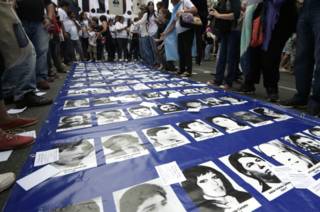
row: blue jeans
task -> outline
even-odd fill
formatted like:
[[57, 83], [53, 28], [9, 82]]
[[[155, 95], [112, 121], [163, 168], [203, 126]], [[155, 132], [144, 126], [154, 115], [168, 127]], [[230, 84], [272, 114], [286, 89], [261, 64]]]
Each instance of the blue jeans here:
[[210, 59], [210, 55], [213, 47], [213, 44], [206, 44], [205, 49], [205, 55], [204, 60], [209, 60]]
[[[231, 31], [230, 33], [226, 33], [221, 36], [221, 40], [219, 52], [217, 65], [216, 69], [215, 82], [218, 84], [222, 84], [224, 80], [224, 82], [230, 86], [231, 86], [234, 80], [237, 67], [239, 63], [240, 51], [240, 35], [241, 37], [240, 31]], [[228, 63], [228, 67], [227, 74], [226, 78], [224, 77], [225, 69]]]
[[149, 65], [154, 65], [155, 60], [154, 55], [152, 48], [152, 44], [151, 44], [149, 36], [145, 36], [140, 38], [141, 42], [141, 51], [142, 55], [141, 55], [143, 60]]
[[23, 26], [29, 38], [34, 46], [36, 53], [36, 65], [35, 70], [37, 83], [38, 82], [42, 80], [47, 80], [48, 76], [47, 54], [48, 53], [49, 45], [49, 37], [47, 32], [44, 28], [42, 24], [42, 22], [38, 22], [22, 21]]
[[2, 86], [3, 96], [6, 97], [14, 96], [14, 100], [16, 101], [21, 100], [26, 93], [32, 92], [36, 90], [36, 76], [34, 72], [36, 65], [36, 53], [34, 49], [35, 48], [32, 48], [32, 52], [28, 55], [24, 61], [5, 71], [2, 76]]
[[295, 64], [295, 70], [296, 84], [297, 94], [294, 96], [300, 100], [305, 101], [308, 99], [312, 87], [312, 99], [316, 101], [320, 104], [320, 0], [305, 0], [298, 22], [297, 31], [297, 48]]

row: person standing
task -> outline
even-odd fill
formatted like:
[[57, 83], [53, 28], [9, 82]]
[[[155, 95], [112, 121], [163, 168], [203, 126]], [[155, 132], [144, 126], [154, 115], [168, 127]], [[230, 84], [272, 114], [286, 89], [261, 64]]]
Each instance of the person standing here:
[[[290, 99], [282, 102], [282, 106], [293, 107], [300, 107], [307, 106], [307, 112], [312, 115], [320, 115], [320, 1], [316, 0], [298, 0], [302, 7], [297, 27], [296, 54], [294, 70], [296, 81], [296, 94]], [[312, 95], [310, 96], [310, 91], [312, 91]]]
[[[24, 28], [35, 49], [37, 58], [36, 59], [36, 65], [35, 70], [37, 85], [38, 88], [43, 89], [49, 89], [50, 87], [48, 81], [48, 74], [47, 55], [49, 47], [49, 40], [48, 31], [51, 26], [51, 21], [55, 13], [54, 6], [50, 0], [21, 0], [16, 2], [17, 6], [16, 10], [18, 15], [22, 22]], [[46, 15], [45, 11], [46, 9]]]

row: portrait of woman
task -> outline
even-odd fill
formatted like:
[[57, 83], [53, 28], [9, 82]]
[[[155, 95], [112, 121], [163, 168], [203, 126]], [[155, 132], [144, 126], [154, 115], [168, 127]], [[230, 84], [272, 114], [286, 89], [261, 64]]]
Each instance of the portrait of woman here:
[[239, 131], [248, 129], [250, 128], [249, 126], [238, 121], [226, 115], [217, 115], [219, 116], [215, 116], [207, 118], [208, 121], [222, 128], [228, 133], [231, 133]]

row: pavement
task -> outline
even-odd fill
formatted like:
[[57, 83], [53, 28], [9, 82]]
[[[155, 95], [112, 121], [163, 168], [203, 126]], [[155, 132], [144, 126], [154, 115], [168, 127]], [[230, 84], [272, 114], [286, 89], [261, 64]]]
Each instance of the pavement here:
[[[29, 153], [32, 147], [30, 147], [23, 149], [19, 150], [15, 150], [8, 160], [8, 161], [0, 163], [0, 173], [9, 172], [14, 172], [18, 177], [22, 167], [29, 155]], [[25, 117], [36, 117], [39, 119], [39, 123], [35, 126], [16, 131], [19, 132], [34, 130], [39, 133], [43, 122], [47, 119], [51, 106], [42, 106], [44, 107], [29, 108], [25, 111], [18, 115]], [[201, 66], [197, 65], [193, 65], [194, 71], [194, 75], [190, 78], [196, 81], [205, 82], [214, 79], [213, 75], [215, 68], [215, 61], [211, 60], [212, 61], [206, 61], [201, 64]], [[294, 76], [288, 73], [281, 73], [280, 81], [279, 86], [280, 99], [284, 99], [291, 98], [295, 92], [294, 80]], [[60, 78], [55, 80], [55, 82], [51, 83], [51, 89], [47, 92], [46, 97], [49, 97], [55, 99], [65, 80], [66, 74], [59, 74]], [[255, 95], [250, 97], [262, 100], [266, 100], [266, 93], [261, 82], [260, 85], [256, 86], [256, 90]], [[3, 208], [6, 201], [7, 200], [11, 190], [10, 189], [1, 193], [0, 194], [0, 208]], [[235, 89], [241, 85], [239, 84], [234, 84]], [[12, 105], [8, 105], [8, 109], [14, 106]]]

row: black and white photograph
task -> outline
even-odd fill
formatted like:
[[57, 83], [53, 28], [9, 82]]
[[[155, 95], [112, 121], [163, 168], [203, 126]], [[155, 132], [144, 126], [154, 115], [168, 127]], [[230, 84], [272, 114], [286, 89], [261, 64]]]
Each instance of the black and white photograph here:
[[162, 83], [152, 83], [154, 84], [149, 84], [147, 85], [153, 89], [160, 89], [167, 88], [166, 84]]
[[138, 135], [134, 132], [130, 132], [126, 133], [109, 136], [103, 137], [102, 136], [101, 140], [106, 161], [107, 164], [126, 160], [139, 157], [145, 155], [149, 154], [148, 150], [144, 147], [144, 145]]
[[184, 111], [182, 110], [184, 109], [175, 103], [171, 102], [172, 103], [165, 103], [158, 105], [158, 108], [162, 113], [167, 114], [172, 113]]
[[[130, 84], [142, 84], [145, 85], [142, 83], [139, 82], [141, 81], [133, 79], [130, 79], [125, 81], [127, 82], [125, 83]], [[148, 89], [150, 89], [149, 87]]]
[[247, 101], [242, 99], [237, 98], [229, 96], [223, 96], [218, 98], [221, 100], [223, 100], [223, 101], [228, 103], [232, 105], [235, 105], [247, 103]]
[[142, 99], [139, 95], [135, 94], [129, 94], [125, 95], [117, 96], [116, 98], [123, 103], [135, 102], [142, 101]]
[[216, 107], [225, 106], [229, 105], [229, 104], [219, 99], [212, 97], [207, 97], [209, 98], [201, 99], [199, 100], [201, 101], [210, 107]]
[[160, 91], [161, 94], [167, 98], [178, 98], [184, 96], [183, 94], [178, 91], [174, 90], [166, 90], [164, 91]]
[[198, 88], [199, 91], [204, 94], [210, 94], [218, 92], [217, 91], [209, 87], [202, 87]]
[[320, 141], [316, 139], [309, 136], [305, 135], [301, 133], [297, 133], [284, 137], [283, 139], [293, 145], [301, 148], [305, 151], [312, 154], [313, 155], [320, 155]]
[[280, 112], [272, 110], [268, 108], [264, 107], [258, 107], [251, 110], [250, 111], [260, 115], [264, 116], [273, 120], [274, 121], [283, 121], [292, 118], [292, 117]]
[[112, 89], [114, 92], [122, 92], [131, 91], [130, 87], [125, 85], [121, 86], [113, 86]]
[[212, 116], [214, 117], [208, 117], [207, 120], [211, 123], [221, 128], [228, 133], [233, 133], [244, 130], [250, 129], [250, 126], [249, 126], [234, 119], [226, 115], [222, 114], [223, 115]]
[[76, 88], [87, 87], [86, 83], [80, 82], [76, 83], [74, 83], [69, 86], [69, 88]]
[[55, 177], [63, 176], [69, 174], [85, 170], [91, 168], [97, 167], [97, 163], [95, 151], [94, 139], [79, 139], [71, 142], [56, 144], [55, 147], [59, 149], [59, 160], [51, 164], [56, 168], [60, 170], [60, 171]]
[[256, 115], [256, 114], [246, 111], [240, 111], [232, 114], [235, 117], [242, 121], [246, 122], [255, 127], [263, 126], [265, 125], [272, 124], [273, 122], [265, 117]]
[[97, 77], [88, 77], [88, 80], [91, 81], [103, 81], [104, 80], [103, 77], [99, 76], [95, 76]]
[[167, 85], [169, 88], [173, 88], [182, 87], [182, 85], [177, 82], [173, 82], [171, 83], [167, 83]]
[[113, 197], [117, 212], [186, 212], [186, 211], [176, 195], [170, 185], [163, 185], [161, 180], [162, 179], [158, 178], [117, 191], [113, 192]]
[[142, 83], [140, 83], [138, 84], [131, 85], [132, 88], [137, 91], [142, 90], [147, 90], [151, 88], [146, 85]]
[[85, 98], [83, 99], [74, 99], [66, 100], [63, 107], [64, 110], [73, 109], [81, 108], [85, 108], [90, 106], [89, 99], [90, 98]]
[[310, 129], [305, 130], [304, 133], [308, 134], [317, 138], [320, 138], [320, 126], [316, 126]]
[[75, 82], [85, 82], [86, 80], [86, 78], [85, 78], [79, 77], [81, 78], [73, 78], [72, 81]]
[[224, 134], [217, 129], [207, 124], [199, 119], [195, 120], [189, 121], [187, 121], [176, 124], [193, 138], [197, 141], [201, 141], [217, 137], [222, 135]]
[[92, 82], [91, 81], [90, 86], [95, 87], [106, 86], [108, 85], [104, 82], [95, 81], [97, 82]]
[[99, 125], [104, 125], [106, 124], [119, 122], [126, 121], [128, 120], [123, 111], [119, 109], [115, 109], [113, 110], [108, 110], [97, 112], [96, 111], [97, 123]]
[[159, 115], [155, 110], [150, 107], [138, 105], [138, 106], [131, 107], [127, 109], [132, 118], [135, 119], [145, 118], [152, 117]]
[[208, 162], [183, 170], [183, 173], [187, 181], [182, 182], [181, 185], [197, 208], [199, 212], [217, 211], [221, 212], [240, 211], [245, 212], [249, 212], [253, 211], [261, 206], [258, 201], [253, 198], [253, 196], [241, 187], [212, 162], [208, 160]]
[[145, 92], [141, 94], [143, 97], [149, 100], [160, 99], [164, 98], [164, 96], [163, 96], [158, 92]]
[[57, 132], [79, 129], [83, 128], [92, 127], [91, 114], [89, 113], [86, 113], [82, 114], [72, 115], [66, 116], [62, 116], [59, 121], [57, 129]]
[[126, 80], [120, 79], [116, 79], [118, 80], [114, 80], [109, 83], [112, 85], [118, 85], [126, 83]]
[[115, 104], [118, 102], [113, 100], [109, 97], [101, 97], [99, 98], [94, 98], [93, 101], [93, 105], [96, 106], [101, 106], [106, 105]]
[[188, 110], [200, 110], [204, 108], [207, 108], [207, 106], [202, 102], [198, 100], [190, 100], [188, 101], [180, 102], [181, 105]]
[[255, 145], [255, 149], [283, 165], [284, 165], [294, 170], [301, 172], [306, 172], [312, 175], [316, 175], [316, 174], [320, 173], [320, 164], [317, 160], [310, 157], [286, 145], [278, 140], [273, 140], [256, 146]]
[[190, 141], [176, 130], [175, 128], [170, 125], [163, 125], [165, 126], [161, 126], [147, 129], [143, 130], [143, 132], [146, 136], [151, 144], [153, 145], [157, 152], [173, 148], [184, 145], [190, 143]]
[[61, 208], [57, 208], [52, 211], [55, 212], [104, 212], [103, 206], [103, 202], [101, 197], [98, 197], [91, 200], [78, 203], [66, 206], [66, 207]]
[[80, 89], [76, 90], [70, 89], [68, 92], [67, 96], [78, 96], [83, 95], [87, 95], [90, 93], [88, 91], [84, 89]]
[[112, 92], [108, 89], [102, 88], [87, 88], [86, 90], [92, 94], [108, 94]]
[[246, 149], [220, 158], [221, 161], [234, 172], [242, 178], [246, 182], [254, 188], [270, 201], [278, 197], [293, 188], [290, 182], [283, 182], [276, 176], [272, 170], [273, 166], [268, 162], [248, 149]]
[[188, 88], [190, 89], [185, 89], [181, 90], [181, 92], [182, 94], [187, 96], [194, 95], [198, 95], [202, 94], [199, 90], [198, 88]]

